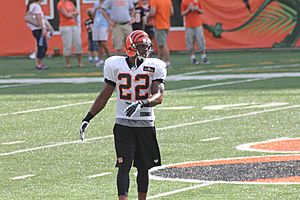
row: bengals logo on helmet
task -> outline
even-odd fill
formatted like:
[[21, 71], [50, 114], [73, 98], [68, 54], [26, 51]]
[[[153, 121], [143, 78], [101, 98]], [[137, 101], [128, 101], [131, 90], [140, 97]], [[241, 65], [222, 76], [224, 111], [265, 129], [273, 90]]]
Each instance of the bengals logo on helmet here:
[[126, 52], [129, 57], [132, 57], [137, 56], [142, 58], [146, 58], [151, 57], [152, 49], [152, 43], [150, 38], [148, 34], [145, 32], [141, 30], [135, 30], [127, 36], [125, 43]]

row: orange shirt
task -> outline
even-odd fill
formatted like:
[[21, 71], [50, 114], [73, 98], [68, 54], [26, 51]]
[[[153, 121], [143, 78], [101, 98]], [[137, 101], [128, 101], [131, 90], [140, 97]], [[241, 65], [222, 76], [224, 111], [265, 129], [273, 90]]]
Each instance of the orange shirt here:
[[73, 26], [77, 24], [75, 18], [68, 18], [65, 16], [60, 12], [58, 11], [62, 8], [63, 8], [68, 12], [75, 11], [76, 9], [76, 8], [72, 2], [68, 0], [66, 1], [60, 0], [58, 4], [57, 3], [57, 8], [60, 20], [60, 26]]
[[[185, 27], [190, 28], [194, 28], [202, 25], [201, 13], [200, 15], [200, 13], [196, 11], [191, 11], [193, 12], [188, 12], [188, 14], [184, 16], [185, 20]], [[201, 10], [202, 8], [202, 3], [201, 5], [200, 0], [183, 0], [181, 4], [181, 12], [185, 11], [190, 3], [193, 3], [194, 6], [198, 6]]]
[[150, 3], [150, 8], [156, 8], [156, 12], [154, 18], [153, 16], [154, 21], [154, 25], [156, 29], [169, 29], [170, 27], [171, 8], [172, 4], [171, 0], [151, 0]]

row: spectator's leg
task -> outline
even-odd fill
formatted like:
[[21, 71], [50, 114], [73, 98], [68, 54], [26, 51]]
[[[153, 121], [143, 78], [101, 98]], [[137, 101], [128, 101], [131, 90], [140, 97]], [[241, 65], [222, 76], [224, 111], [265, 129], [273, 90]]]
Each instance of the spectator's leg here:
[[47, 43], [46, 39], [42, 34], [42, 30], [34, 30], [32, 33], [36, 40], [37, 44], [37, 54], [35, 62], [37, 70], [38, 69], [42, 69], [43, 67], [43, 59], [45, 56], [47, 49]]
[[98, 41], [98, 53], [100, 60], [104, 60], [103, 47], [102, 41]]
[[122, 51], [122, 34], [123, 34], [121, 30], [121, 25], [117, 25], [119, 24], [115, 25], [112, 29], [113, 45], [119, 55]]
[[170, 56], [169, 49], [167, 43], [167, 36], [168, 30], [155, 30], [156, 38], [158, 49], [158, 57], [166, 62], [168, 68], [171, 64], [170, 63]]
[[77, 26], [73, 26], [72, 29], [72, 41], [74, 48], [78, 63], [78, 67], [83, 67], [82, 56], [82, 45], [80, 33], [79, 28]]
[[111, 56], [110, 55], [109, 49], [108, 48], [107, 41], [101, 41], [101, 44], [104, 50], [107, 57]]
[[63, 51], [64, 56], [65, 56], [67, 68], [71, 68], [70, 56], [71, 56], [72, 39], [72, 32], [71, 27], [65, 26], [67, 27], [60, 27], [61, 35], [63, 43], [64, 48]]

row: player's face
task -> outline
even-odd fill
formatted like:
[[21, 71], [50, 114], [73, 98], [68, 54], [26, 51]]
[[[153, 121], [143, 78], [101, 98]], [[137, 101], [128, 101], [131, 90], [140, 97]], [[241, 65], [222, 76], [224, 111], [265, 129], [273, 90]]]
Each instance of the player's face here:
[[138, 50], [139, 56], [141, 56], [147, 58], [151, 57], [152, 55], [152, 44], [150, 43], [151, 44], [139, 43], [141, 44], [137, 44], [136, 46], [137, 52]]

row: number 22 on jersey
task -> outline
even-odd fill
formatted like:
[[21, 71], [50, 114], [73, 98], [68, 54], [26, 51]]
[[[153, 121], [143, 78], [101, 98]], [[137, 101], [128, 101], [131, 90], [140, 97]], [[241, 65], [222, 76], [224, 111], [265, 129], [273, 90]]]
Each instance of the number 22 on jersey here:
[[149, 85], [150, 87], [150, 78], [148, 74], [142, 74], [132, 75], [128, 73], [120, 73], [118, 76], [118, 88], [119, 98], [123, 100], [127, 100], [132, 101], [147, 99], [149, 96], [150, 90]]

